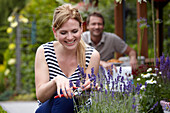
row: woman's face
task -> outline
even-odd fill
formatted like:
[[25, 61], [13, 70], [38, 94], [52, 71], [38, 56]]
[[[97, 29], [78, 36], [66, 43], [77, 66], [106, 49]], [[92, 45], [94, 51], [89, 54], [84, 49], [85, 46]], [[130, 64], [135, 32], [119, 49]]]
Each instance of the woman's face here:
[[69, 19], [68, 21], [61, 26], [61, 28], [60, 28], [55, 32], [54, 30], [54, 33], [58, 41], [67, 49], [72, 50], [76, 48], [77, 48], [77, 46], [81, 38], [82, 30], [83, 32], [82, 28], [77, 20], [73, 19]]

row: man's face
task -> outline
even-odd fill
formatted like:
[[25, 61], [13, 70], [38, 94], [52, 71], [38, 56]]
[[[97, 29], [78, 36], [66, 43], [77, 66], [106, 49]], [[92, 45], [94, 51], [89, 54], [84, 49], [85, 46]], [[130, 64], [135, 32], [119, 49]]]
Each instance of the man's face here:
[[103, 22], [102, 18], [95, 16], [91, 16], [90, 18], [89, 25], [88, 23], [87, 28], [90, 32], [92, 36], [97, 37], [101, 36], [104, 28]]

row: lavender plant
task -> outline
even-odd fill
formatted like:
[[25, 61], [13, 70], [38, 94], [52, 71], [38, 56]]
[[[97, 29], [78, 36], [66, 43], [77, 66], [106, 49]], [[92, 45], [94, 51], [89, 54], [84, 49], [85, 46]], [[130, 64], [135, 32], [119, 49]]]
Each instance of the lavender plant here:
[[[117, 112], [124, 113], [134, 113], [138, 111], [139, 101], [139, 97], [141, 85], [139, 84], [136, 86], [132, 84], [132, 80], [125, 80], [123, 76], [121, 74], [121, 69], [120, 67], [119, 73], [117, 77], [112, 77], [115, 75], [111, 75], [111, 74], [110, 70], [107, 71], [107, 75], [105, 71], [101, 66], [101, 72], [97, 74], [97, 77], [94, 73], [94, 69], [92, 68], [91, 72], [92, 74], [88, 76], [91, 81], [91, 86], [90, 95], [92, 102], [90, 107], [85, 105], [85, 101], [81, 101], [84, 103], [80, 103], [79, 112], [84, 113], [119, 113]], [[82, 73], [82, 68], [79, 68], [81, 72], [82, 76], [81, 81], [84, 81], [84, 70]], [[86, 92], [85, 92], [80, 96], [86, 96]], [[96, 89], [96, 86], [98, 82], [98, 89]]]

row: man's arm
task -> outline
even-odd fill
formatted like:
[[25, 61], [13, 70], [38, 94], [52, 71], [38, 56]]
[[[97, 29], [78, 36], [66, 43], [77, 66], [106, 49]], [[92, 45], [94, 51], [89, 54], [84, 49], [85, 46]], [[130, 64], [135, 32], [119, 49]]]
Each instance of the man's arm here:
[[135, 69], [137, 65], [137, 61], [136, 57], [137, 59], [136, 55], [136, 51], [130, 47], [128, 46], [124, 53], [128, 55], [130, 58], [130, 65], [131, 65], [133, 69]]

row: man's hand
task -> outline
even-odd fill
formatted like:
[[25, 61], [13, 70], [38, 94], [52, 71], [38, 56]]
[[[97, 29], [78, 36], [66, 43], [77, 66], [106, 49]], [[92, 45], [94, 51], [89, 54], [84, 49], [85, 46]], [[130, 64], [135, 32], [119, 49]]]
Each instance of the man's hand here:
[[132, 69], [136, 69], [137, 67], [137, 61], [136, 57], [131, 57], [130, 60], [130, 64], [132, 68]]

